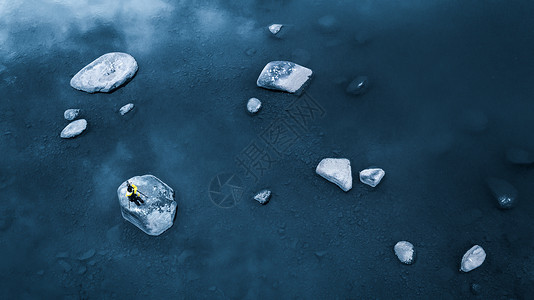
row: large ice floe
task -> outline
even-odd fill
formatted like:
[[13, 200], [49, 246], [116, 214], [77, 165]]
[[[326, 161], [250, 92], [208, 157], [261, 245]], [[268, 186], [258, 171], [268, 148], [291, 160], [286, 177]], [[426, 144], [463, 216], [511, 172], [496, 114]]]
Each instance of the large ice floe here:
[[257, 80], [257, 86], [268, 89], [277, 90], [298, 94], [302, 92], [305, 85], [310, 79], [313, 73], [312, 70], [289, 61], [272, 61], [265, 66]]
[[128, 181], [137, 186], [140, 196], [144, 202], [139, 206], [129, 200], [126, 195], [127, 191], [127, 181], [123, 182], [119, 187], [117, 192], [123, 218], [132, 223], [148, 235], [157, 236], [161, 234], [172, 226], [174, 221], [177, 205], [174, 199], [174, 193], [173, 189], [156, 177], [152, 175], [144, 175], [130, 178]]
[[114, 52], [112, 53], [108, 53], [101, 56], [82, 69], [71, 79], [70, 84], [73, 88], [90, 93], [101, 92], [110, 92], [119, 87], [134, 76], [138, 69], [137, 61], [129, 54], [118, 52]]

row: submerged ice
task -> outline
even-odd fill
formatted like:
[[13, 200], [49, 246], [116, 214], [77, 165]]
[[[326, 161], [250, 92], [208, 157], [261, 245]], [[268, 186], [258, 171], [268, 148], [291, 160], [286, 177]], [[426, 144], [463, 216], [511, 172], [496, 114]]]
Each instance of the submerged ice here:
[[140, 196], [144, 202], [139, 206], [129, 200], [126, 195], [127, 191], [127, 182], [125, 181], [118, 187], [117, 192], [123, 218], [136, 226], [148, 235], [157, 236], [161, 234], [172, 226], [174, 221], [177, 205], [174, 199], [174, 193], [173, 189], [156, 177], [152, 175], [144, 175], [130, 178], [128, 181], [137, 186]]

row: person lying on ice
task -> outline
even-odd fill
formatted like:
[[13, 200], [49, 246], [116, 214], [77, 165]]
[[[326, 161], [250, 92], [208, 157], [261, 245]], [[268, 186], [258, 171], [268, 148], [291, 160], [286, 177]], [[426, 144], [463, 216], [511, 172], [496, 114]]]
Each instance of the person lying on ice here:
[[136, 185], [128, 183], [130, 182], [128, 180], [127, 185], [127, 191], [126, 196], [128, 197], [129, 201], [133, 202], [138, 206], [142, 205], [139, 203], [143, 203], [144, 205], [144, 202], [140, 196]]

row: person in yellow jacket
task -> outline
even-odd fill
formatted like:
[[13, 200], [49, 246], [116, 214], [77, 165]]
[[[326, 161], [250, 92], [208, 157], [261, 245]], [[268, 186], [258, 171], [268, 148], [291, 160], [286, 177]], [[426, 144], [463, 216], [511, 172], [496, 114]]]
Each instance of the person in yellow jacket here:
[[133, 184], [130, 184], [128, 180], [127, 183], [127, 189], [126, 196], [128, 197], [129, 201], [133, 202], [138, 206], [142, 205], [140, 204], [143, 203], [144, 205], [144, 202], [140, 196], [137, 186]]

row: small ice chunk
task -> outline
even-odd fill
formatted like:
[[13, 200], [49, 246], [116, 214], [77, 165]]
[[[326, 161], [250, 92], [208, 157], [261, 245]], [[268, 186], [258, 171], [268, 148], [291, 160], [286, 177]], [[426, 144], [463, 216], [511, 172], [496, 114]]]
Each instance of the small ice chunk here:
[[486, 257], [486, 254], [484, 250], [481, 246], [477, 245], [475, 245], [466, 252], [463, 257], [461, 262], [461, 266], [460, 270], [464, 272], [468, 272], [473, 270], [481, 266], [484, 261]]
[[129, 103], [121, 107], [119, 111], [122, 116], [123, 114], [123, 116], [127, 113], [131, 111], [134, 107], [134, 104], [133, 103]]
[[500, 208], [503, 209], [509, 209], [515, 206], [518, 193], [517, 189], [505, 180], [496, 178], [488, 178], [487, 183], [492, 193], [497, 200]]
[[255, 114], [256, 113], [260, 110], [261, 106], [261, 102], [259, 99], [255, 98], [250, 98], [247, 103], [247, 109], [251, 114]]
[[345, 158], [323, 158], [316, 168], [316, 173], [331, 182], [339, 186], [345, 192], [349, 191], [352, 187], [352, 177], [350, 161]]
[[370, 169], [365, 169], [361, 171], [360, 171], [359, 175], [360, 179], [361, 182], [368, 185], [372, 187], [376, 187], [380, 182], [384, 176], [385, 175], [385, 171], [383, 169], [379, 168], [368, 168]]
[[367, 76], [358, 76], [347, 86], [346, 91], [348, 94], [355, 95], [360, 95], [365, 93], [368, 88], [369, 84]]
[[273, 24], [268, 27], [270, 32], [275, 35], [280, 31], [283, 26], [282, 24]]
[[511, 148], [506, 151], [506, 158], [510, 163], [515, 164], [523, 164], [525, 165], [534, 163], [534, 155], [531, 153], [523, 149], [517, 148]]
[[135, 59], [130, 55], [126, 53], [116, 52], [105, 54], [96, 59], [88, 65], [83, 68], [71, 79], [70, 84], [73, 88], [90, 93], [101, 92], [111, 92], [126, 82], [134, 76], [138, 69], [138, 65]]
[[265, 204], [268, 202], [269, 202], [271, 195], [271, 191], [266, 189], [259, 191], [254, 197], [254, 200], [258, 201], [261, 204]]
[[413, 263], [414, 262], [416, 253], [414, 247], [410, 242], [404, 241], [398, 241], [394, 247], [394, 251], [399, 260], [403, 263], [408, 265]]
[[289, 61], [272, 61], [267, 64], [262, 71], [257, 80], [257, 86], [267, 89], [285, 91], [291, 93], [296, 93], [302, 91], [303, 87], [310, 79], [313, 73], [312, 70]]
[[64, 113], [64, 118], [67, 120], [71, 121], [78, 117], [80, 110], [81, 109], [66, 109]]
[[60, 134], [61, 139], [62, 138], [72, 138], [77, 136], [83, 132], [87, 127], [87, 122], [85, 119], [81, 119], [72, 122], [65, 127]]

